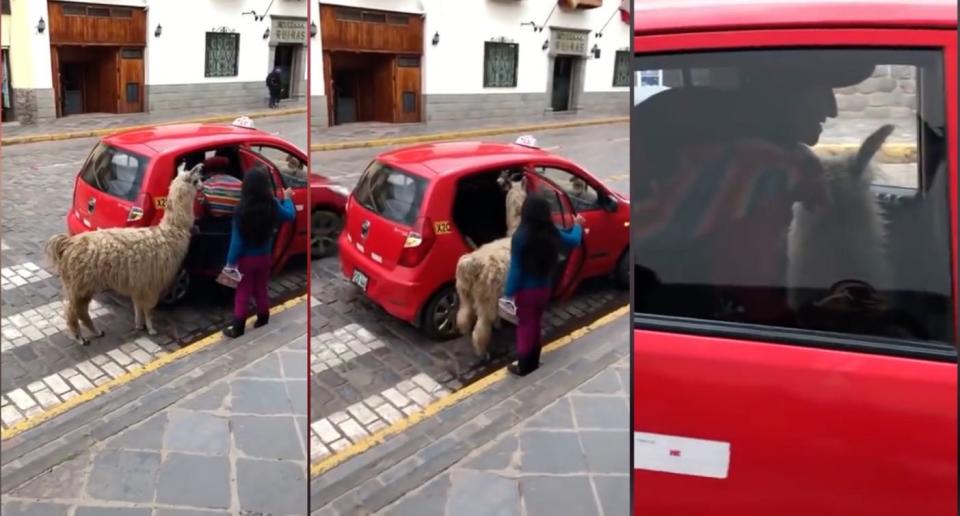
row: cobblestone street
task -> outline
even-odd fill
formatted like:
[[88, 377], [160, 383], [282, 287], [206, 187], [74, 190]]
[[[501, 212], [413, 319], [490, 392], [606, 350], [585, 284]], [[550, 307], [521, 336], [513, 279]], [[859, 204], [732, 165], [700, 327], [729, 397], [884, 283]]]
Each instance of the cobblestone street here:
[[[193, 294], [183, 304], [172, 309], [159, 309], [154, 315], [159, 335], [152, 336], [133, 330], [133, 310], [129, 299], [107, 293], [96, 297], [89, 310], [95, 324], [107, 333], [87, 347], [78, 346], [66, 330], [59, 278], [54, 276], [43, 255], [43, 245], [51, 235], [65, 231], [65, 215], [72, 200], [74, 177], [97, 140], [86, 138], [65, 141], [24, 144], [5, 147], [2, 152], [2, 229], [3, 237], [0, 258], [2, 265], [2, 373], [0, 377], [0, 420], [5, 429], [194, 341], [224, 326], [229, 318], [232, 294], [213, 283], [196, 283]], [[281, 302], [304, 292], [306, 280], [304, 260], [293, 260], [284, 273], [271, 280], [270, 294], [273, 302]], [[303, 114], [280, 117], [257, 119], [256, 126], [279, 135], [306, 149], [306, 129]]]
[[[311, 462], [316, 462], [391, 424], [406, 418], [431, 403], [503, 366], [511, 353], [514, 327], [507, 324], [493, 334], [494, 359], [490, 363], [480, 364], [467, 337], [445, 342], [432, 342], [409, 325], [386, 314], [361, 295], [342, 275], [338, 260], [332, 259], [316, 260], [312, 266], [311, 391]], [[627, 192], [627, 124], [612, 124], [557, 130], [536, 134], [540, 146], [578, 162], [617, 191]], [[552, 340], [627, 303], [627, 293], [616, 288], [604, 277], [585, 283], [571, 300], [553, 305], [545, 319], [546, 341]], [[313, 169], [351, 188], [355, 184], [360, 173], [382, 148], [313, 153]], [[514, 141], [518, 135], [508, 134], [483, 139], [507, 142]]]

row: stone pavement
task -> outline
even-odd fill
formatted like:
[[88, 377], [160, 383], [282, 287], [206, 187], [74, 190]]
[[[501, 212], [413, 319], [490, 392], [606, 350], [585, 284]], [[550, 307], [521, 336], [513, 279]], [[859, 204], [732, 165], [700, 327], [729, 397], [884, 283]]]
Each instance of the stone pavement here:
[[[134, 515], [153, 516], [239, 514], [303, 515], [307, 513], [306, 473], [307, 353], [305, 305], [301, 303], [276, 317], [266, 329], [251, 331], [243, 338], [214, 345], [227, 353], [244, 354], [244, 348], [269, 347], [268, 353], [250, 358], [247, 363], [199, 389], [187, 390], [182, 399], [56, 465], [53, 469], [11, 490], [5, 484], [1, 510], [4, 515]], [[97, 421], [88, 424], [96, 429]]]
[[[103, 129], [118, 128], [141, 125], [171, 123], [181, 120], [200, 118], [211, 116], [239, 116], [252, 112], [248, 108], [236, 113], [224, 113], [221, 107], [215, 110], [199, 109], [189, 113], [180, 112], [168, 113], [152, 113], [148, 112], [123, 114], [97, 113], [73, 115], [44, 121], [34, 125], [22, 125], [17, 122], [7, 122], [2, 124], [2, 138], [8, 138], [44, 134], [52, 134]], [[282, 101], [280, 109], [305, 108], [305, 102]], [[306, 111], [300, 116], [306, 126]], [[266, 104], [260, 108], [255, 111], [268, 111]]]
[[624, 358], [565, 395], [531, 418], [514, 427], [489, 444], [478, 449], [427, 483], [376, 514], [386, 516], [508, 516], [512, 515], [541, 516], [569, 515], [586, 516], [626, 516], [630, 514], [629, 503], [630, 446], [628, 424], [629, 360]]
[[628, 514], [629, 437], [628, 370], [629, 330], [625, 314], [543, 356], [541, 369], [521, 379], [498, 371], [493, 383], [401, 432], [386, 436], [381, 443], [328, 469], [311, 481], [311, 510], [315, 516], [366, 515], [404, 516], [513, 514], [542, 515], [575, 514], [579, 516]]

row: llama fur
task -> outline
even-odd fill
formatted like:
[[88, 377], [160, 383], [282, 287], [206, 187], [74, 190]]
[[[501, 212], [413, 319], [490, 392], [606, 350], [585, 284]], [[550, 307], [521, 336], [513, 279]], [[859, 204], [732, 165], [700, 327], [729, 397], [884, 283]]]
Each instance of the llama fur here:
[[880, 291], [890, 287], [892, 270], [887, 257], [887, 233], [883, 209], [870, 188], [877, 169], [870, 162], [894, 129], [893, 125], [884, 125], [865, 139], [857, 151], [845, 155], [821, 157], [823, 171], [822, 180], [827, 192], [827, 202], [814, 207], [803, 203], [794, 203], [792, 220], [788, 235], [788, 263], [787, 278], [790, 306], [795, 310], [824, 296], [835, 283], [845, 280], [860, 280]]
[[493, 325], [498, 319], [498, 301], [503, 292], [510, 261], [511, 238], [519, 225], [522, 206], [526, 198], [526, 181], [522, 179], [517, 181], [504, 174], [498, 180], [503, 188], [507, 190], [506, 199], [507, 236], [483, 245], [477, 249], [460, 257], [456, 270], [456, 286], [459, 302], [457, 314], [457, 326], [461, 334], [471, 334], [473, 347], [478, 356], [486, 356]]
[[104, 333], [95, 329], [88, 310], [94, 295], [107, 290], [131, 297], [134, 306], [136, 330], [146, 329], [150, 335], [156, 334], [151, 315], [153, 310], [181, 267], [188, 250], [194, 218], [194, 201], [202, 179], [202, 165], [198, 165], [188, 172], [182, 163], [169, 189], [165, 213], [157, 226], [138, 228], [111, 228], [73, 235], [59, 234], [48, 239], [45, 249], [47, 258], [60, 275], [65, 301], [65, 317], [69, 330], [79, 344], [88, 345], [89, 341], [82, 333], [79, 322], [95, 337], [101, 337]]

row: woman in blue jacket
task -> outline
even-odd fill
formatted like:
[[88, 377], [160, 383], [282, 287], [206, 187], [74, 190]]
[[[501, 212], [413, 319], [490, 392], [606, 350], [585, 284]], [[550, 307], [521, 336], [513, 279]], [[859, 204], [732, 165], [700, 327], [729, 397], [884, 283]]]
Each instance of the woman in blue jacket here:
[[232, 325], [223, 331], [226, 336], [234, 338], [244, 334], [249, 299], [253, 296], [256, 306], [257, 320], [254, 327], [260, 327], [268, 323], [270, 306], [268, 292], [273, 244], [273, 232], [281, 223], [294, 220], [295, 212], [289, 189], [284, 190], [284, 201], [275, 199], [268, 169], [258, 163], [245, 174], [241, 191], [241, 199], [234, 217], [226, 267], [239, 269], [242, 276], [235, 293]]
[[554, 223], [549, 202], [541, 195], [531, 194], [522, 205], [520, 225], [511, 240], [511, 259], [505, 289], [505, 297], [514, 298], [517, 311], [517, 332], [516, 341], [518, 361], [508, 366], [510, 372], [522, 377], [538, 368], [541, 349], [541, 320], [551, 298], [552, 290], [552, 277], [559, 263], [561, 247], [572, 248], [581, 245], [583, 219], [578, 214], [575, 225], [568, 230], [561, 230]]

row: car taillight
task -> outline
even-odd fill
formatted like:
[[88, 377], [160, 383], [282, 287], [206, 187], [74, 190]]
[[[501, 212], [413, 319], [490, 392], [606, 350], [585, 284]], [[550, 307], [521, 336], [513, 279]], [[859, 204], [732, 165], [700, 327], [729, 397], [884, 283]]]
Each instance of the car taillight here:
[[428, 217], [421, 217], [416, 222], [412, 230], [408, 234], [403, 245], [403, 250], [398, 261], [399, 265], [406, 267], [413, 267], [419, 264], [426, 256], [435, 240], [435, 233], [431, 222]]
[[134, 204], [129, 210], [127, 218], [127, 223], [139, 222], [144, 221], [148, 221], [152, 219], [154, 212], [154, 201], [152, 196], [147, 193], [141, 193], [138, 197]]

